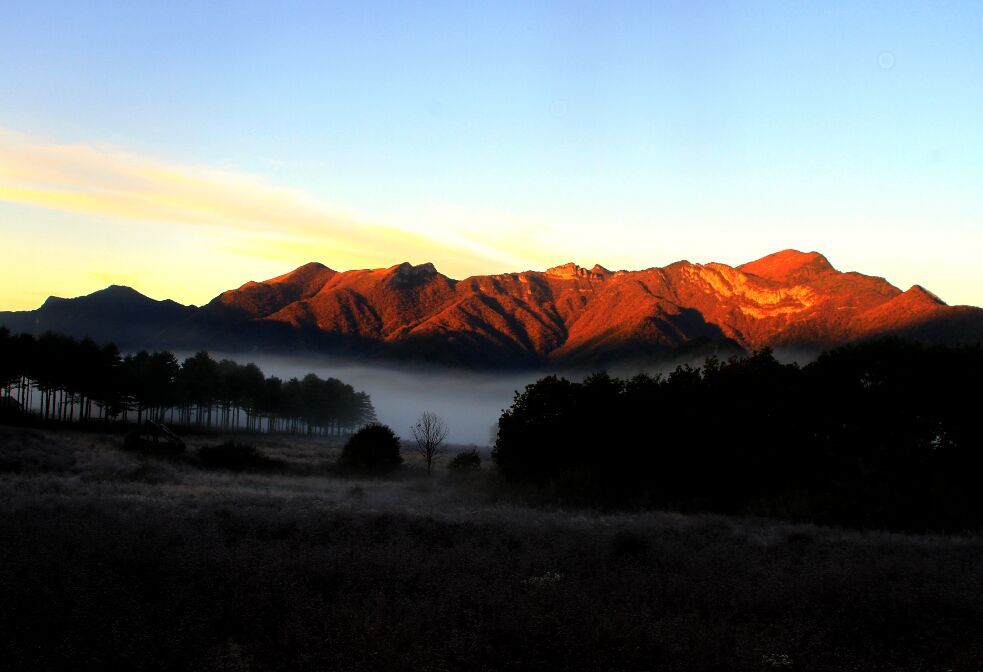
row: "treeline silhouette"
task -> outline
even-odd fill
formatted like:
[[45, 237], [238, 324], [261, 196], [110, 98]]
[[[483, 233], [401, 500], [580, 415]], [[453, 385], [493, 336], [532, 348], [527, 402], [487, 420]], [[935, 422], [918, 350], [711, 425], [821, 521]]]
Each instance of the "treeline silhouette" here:
[[493, 459], [506, 479], [534, 484], [556, 498], [604, 506], [649, 506], [691, 511], [761, 514], [831, 524], [911, 530], [979, 528], [983, 522], [983, 436], [980, 385], [983, 380], [983, 348], [944, 348], [886, 339], [827, 352], [807, 366], [779, 363], [769, 349], [723, 362], [712, 358], [701, 367], [682, 366], [665, 376], [640, 375], [623, 381], [600, 372], [579, 383], [551, 376], [528, 386], [501, 415]]
[[123, 424], [151, 419], [199, 430], [303, 433], [311, 435], [349, 435], [354, 429], [375, 420], [375, 413], [369, 396], [334, 378], [322, 379], [313, 374], [284, 381], [276, 377], [266, 377], [255, 364], [241, 365], [228, 359], [216, 360], [201, 351], [179, 363], [172, 353], [165, 351], [121, 355], [115, 344], [98, 345], [90, 339], [78, 340], [49, 332], [38, 337], [27, 334], [15, 335], [0, 327], [0, 417], [39, 420], [46, 423]]

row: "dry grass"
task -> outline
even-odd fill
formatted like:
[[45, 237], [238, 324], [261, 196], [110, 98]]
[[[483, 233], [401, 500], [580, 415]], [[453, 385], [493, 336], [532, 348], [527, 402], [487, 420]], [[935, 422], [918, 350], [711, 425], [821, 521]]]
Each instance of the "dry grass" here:
[[582, 670], [979, 670], [983, 642], [983, 539], [848, 531], [759, 520], [652, 512], [622, 516], [529, 507], [503, 495], [489, 470], [463, 478], [427, 477], [413, 467], [390, 479], [336, 479], [324, 468], [337, 453], [313, 441], [266, 438], [256, 446], [289, 466], [276, 474], [233, 474], [199, 469], [192, 461], [161, 461], [118, 451], [119, 437], [0, 429], [0, 575], [0, 669], [286, 670], [553, 669]]

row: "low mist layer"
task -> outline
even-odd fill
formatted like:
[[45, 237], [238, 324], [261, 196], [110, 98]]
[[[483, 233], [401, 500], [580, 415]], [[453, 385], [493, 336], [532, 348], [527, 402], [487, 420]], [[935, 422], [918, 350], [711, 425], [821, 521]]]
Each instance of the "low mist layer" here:
[[[420, 368], [405, 369], [362, 365], [327, 359], [300, 357], [257, 356], [252, 353], [213, 353], [214, 357], [254, 363], [268, 376], [275, 376], [285, 379], [300, 377], [312, 372], [320, 376], [335, 377], [370, 395], [379, 421], [390, 426], [405, 440], [409, 438], [409, 429], [423, 411], [432, 411], [443, 418], [450, 428], [449, 443], [487, 445], [494, 441], [493, 432], [501, 412], [511, 404], [515, 393], [545, 374], [538, 372], [496, 374], [467, 371], [453, 371], [441, 368], [428, 369]], [[182, 358], [190, 353], [181, 353]]]

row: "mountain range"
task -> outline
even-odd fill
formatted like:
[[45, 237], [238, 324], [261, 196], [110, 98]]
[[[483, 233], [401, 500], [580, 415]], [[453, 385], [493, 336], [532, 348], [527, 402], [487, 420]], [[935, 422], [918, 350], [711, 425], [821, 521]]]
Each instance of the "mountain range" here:
[[821, 253], [787, 250], [735, 267], [717, 263], [698, 264], [685, 261], [639, 271], [611, 271], [599, 265], [589, 269], [570, 263], [550, 269], [455, 279], [443, 275], [430, 263], [369, 270], [336, 271], [312, 262], [279, 277], [226, 291], [202, 307], [153, 300], [128, 287], [115, 286], [73, 299], [51, 297], [34, 311], [0, 312], [0, 324], [16, 332], [53, 331], [117, 343], [123, 349], [156, 348], [275, 353], [315, 352], [361, 360], [393, 360], [491, 368], [598, 365], [663, 357], [681, 349], [748, 350], [766, 347], [812, 352], [890, 334], [945, 345], [983, 340], [983, 308], [948, 305], [918, 284], [904, 292], [880, 277], [836, 270]]

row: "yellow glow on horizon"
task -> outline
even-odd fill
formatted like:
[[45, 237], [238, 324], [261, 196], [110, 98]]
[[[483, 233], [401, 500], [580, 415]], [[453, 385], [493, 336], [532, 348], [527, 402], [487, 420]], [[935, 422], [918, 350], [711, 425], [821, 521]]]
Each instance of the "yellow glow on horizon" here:
[[386, 267], [402, 262], [433, 262], [440, 271], [452, 277], [541, 269], [572, 261], [588, 267], [598, 263], [612, 270], [649, 268], [684, 259], [740, 264], [784, 248], [814, 249], [827, 254], [838, 269], [885, 276], [903, 290], [918, 282], [950, 303], [983, 304], [978, 276], [979, 238], [950, 241], [913, 221], [902, 227], [893, 221], [866, 227], [863, 213], [829, 221], [821, 214], [810, 214], [792, 226], [777, 209], [771, 221], [755, 221], [746, 213], [695, 213], [666, 206], [630, 218], [602, 213], [545, 213], [538, 217], [473, 205], [433, 202], [423, 211], [394, 210], [369, 217], [339, 207], [301, 190], [277, 185], [257, 175], [165, 161], [106, 145], [55, 143], [0, 129], [0, 310], [36, 308], [47, 295], [79, 296], [113, 283], [130, 285], [151, 297], [200, 304], [247, 281], [273, 278], [309, 261], [319, 261], [337, 270]]
[[[521, 254], [502, 252], [477, 240], [441, 231], [417, 231], [372, 223], [299, 190], [275, 186], [255, 175], [173, 164], [110, 147], [48, 143], [0, 128], [0, 202], [88, 217], [90, 224], [78, 247], [62, 250], [60, 236], [34, 237], [23, 231], [19, 235], [22, 254], [13, 255], [13, 236], [5, 233], [9, 258], [0, 260], [0, 276], [8, 276], [0, 290], [0, 310], [34, 308], [47, 294], [78, 295], [98, 289], [96, 277], [183, 302], [201, 303], [249, 279], [263, 280], [315, 259], [339, 270], [388, 266], [405, 261], [416, 263], [432, 261], [446, 274], [461, 277], [477, 273], [506, 270]], [[157, 267], [178, 264], [181, 276], [162, 281]], [[107, 258], [103, 252], [107, 241], [126, 251]], [[107, 265], [94, 272], [91, 267], [96, 260]]]

